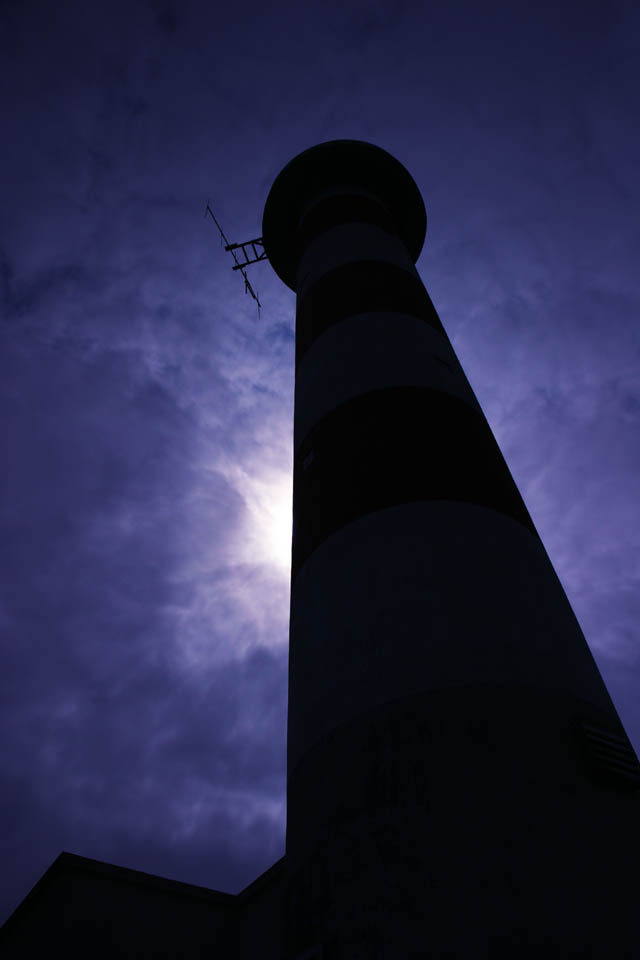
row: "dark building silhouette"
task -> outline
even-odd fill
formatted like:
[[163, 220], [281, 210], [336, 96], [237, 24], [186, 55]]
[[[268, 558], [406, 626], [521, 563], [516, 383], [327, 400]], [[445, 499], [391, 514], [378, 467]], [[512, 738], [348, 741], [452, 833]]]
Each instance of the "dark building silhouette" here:
[[236, 897], [62, 854], [4, 927], [4, 956], [28, 956], [59, 943], [69, 956], [272, 958], [276, 960], [389, 960], [397, 958], [623, 958], [640, 956], [637, 866], [640, 859], [638, 800], [640, 768], [572, 610], [471, 388], [414, 266], [425, 238], [426, 216], [421, 196], [409, 173], [385, 151], [360, 141], [333, 141], [301, 153], [278, 175], [266, 202], [263, 224], [264, 247], [278, 276], [297, 293], [294, 482], [288, 737], [287, 832], [285, 857]]

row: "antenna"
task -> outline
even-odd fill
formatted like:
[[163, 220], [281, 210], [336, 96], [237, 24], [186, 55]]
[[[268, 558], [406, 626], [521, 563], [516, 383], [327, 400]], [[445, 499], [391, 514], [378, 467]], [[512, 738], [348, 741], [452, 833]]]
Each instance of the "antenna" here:
[[[262, 237], [240, 243], [230, 244], [208, 201], [207, 202], [204, 216], [210, 215], [216, 226], [225, 245], [225, 252], [231, 252], [234, 262], [233, 271], [240, 271], [244, 279], [245, 293], [250, 293], [258, 307], [258, 316], [260, 317], [261, 304], [257, 295], [252, 287], [245, 271], [246, 266], [268, 259], [264, 246]], [[236, 250], [240, 250], [244, 259], [241, 263], [236, 255]], [[247, 252], [249, 247], [251, 252]]]

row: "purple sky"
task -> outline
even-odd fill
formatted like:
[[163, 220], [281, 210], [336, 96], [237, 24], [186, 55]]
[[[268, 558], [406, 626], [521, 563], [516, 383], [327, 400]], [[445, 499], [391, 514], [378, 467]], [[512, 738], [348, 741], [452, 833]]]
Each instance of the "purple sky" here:
[[0, 700], [2, 920], [62, 849], [225, 891], [238, 891], [283, 853], [294, 300], [265, 263], [251, 268], [264, 307], [260, 318], [203, 210], [208, 198], [232, 241], [259, 236], [265, 195], [279, 169], [301, 149], [337, 137], [369, 139], [406, 164], [424, 195], [430, 226], [419, 269], [523, 494], [637, 751], [640, 747], [640, 340], [638, 63], [640, 8], [632, 2], [417, 3], [385, 0], [224, 4], [133, 0], [101, 2], [0, 2], [3, 121], [1, 233], [2, 557]]

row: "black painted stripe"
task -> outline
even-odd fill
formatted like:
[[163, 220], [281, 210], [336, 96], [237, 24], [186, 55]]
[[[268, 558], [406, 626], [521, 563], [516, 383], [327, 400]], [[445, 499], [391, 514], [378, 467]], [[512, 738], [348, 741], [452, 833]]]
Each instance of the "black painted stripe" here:
[[296, 366], [318, 336], [332, 325], [357, 314], [372, 312], [394, 312], [406, 314], [420, 318], [444, 335], [443, 327], [427, 292], [419, 277], [407, 270], [385, 261], [356, 261], [336, 268], [328, 272], [297, 302], [296, 319]]
[[374, 224], [389, 233], [396, 234], [396, 227], [390, 214], [382, 204], [372, 198], [361, 195], [347, 195], [343, 194], [326, 198], [314, 205], [302, 220], [298, 232], [298, 241], [301, 255], [308, 245], [319, 236], [336, 226], [352, 223]]
[[294, 467], [292, 580], [312, 551], [330, 535], [363, 515], [398, 504], [420, 501], [453, 500], [491, 507], [514, 518], [536, 533], [532, 521], [484, 416], [459, 398], [437, 390], [415, 387], [396, 387], [365, 393], [338, 406], [314, 426], [302, 443]]

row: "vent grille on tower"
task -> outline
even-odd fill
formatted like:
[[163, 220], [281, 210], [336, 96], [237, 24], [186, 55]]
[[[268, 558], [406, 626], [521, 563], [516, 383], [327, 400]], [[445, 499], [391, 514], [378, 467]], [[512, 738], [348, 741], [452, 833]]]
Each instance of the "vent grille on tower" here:
[[590, 764], [592, 771], [611, 780], [633, 787], [640, 785], [640, 765], [631, 744], [626, 737], [583, 721], [582, 728], [586, 742]]

